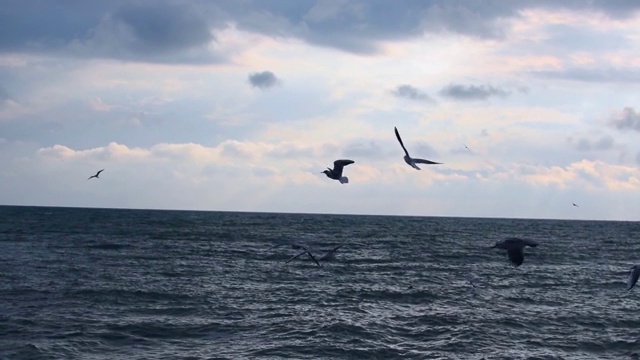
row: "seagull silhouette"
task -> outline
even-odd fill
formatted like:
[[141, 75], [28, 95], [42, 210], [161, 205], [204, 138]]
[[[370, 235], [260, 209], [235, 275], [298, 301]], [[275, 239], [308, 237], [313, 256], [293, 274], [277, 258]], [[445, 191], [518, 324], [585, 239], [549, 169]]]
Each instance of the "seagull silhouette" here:
[[334, 160], [334, 169], [328, 168], [322, 172], [331, 179], [338, 180], [341, 184], [345, 184], [349, 182], [349, 180], [346, 176], [342, 176], [343, 171], [344, 167], [355, 162], [352, 160], [344, 159]]
[[631, 290], [634, 286], [638, 280], [640, 276], [640, 266], [636, 265], [630, 268], [630, 271], [631, 269], [627, 283], [628, 288], [627, 291]]
[[399, 133], [396, 127], [394, 127], [395, 133], [396, 136], [405, 153], [404, 159], [406, 163], [417, 170], [422, 170], [416, 165], [419, 164], [443, 164], [441, 163], [440, 163], [424, 159], [410, 157], [410, 156], [404, 145]]
[[529, 240], [512, 237], [513, 238], [508, 238], [502, 241], [499, 241], [493, 246], [490, 248], [498, 248], [502, 249], [507, 250], [508, 257], [515, 267], [519, 266], [523, 263], [524, 259], [524, 249], [526, 246], [535, 247], [538, 245], [535, 241]]
[[338, 249], [342, 247], [344, 245], [339, 245], [330, 250], [325, 254], [319, 258], [317, 259], [312, 255], [311, 251], [306, 248], [302, 247], [303, 251], [294, 256], [287, 261], [286, 263], [288, 263], [293, 260], [305, 254], [306, 254], [319, 266], [321, 266], [319, 262], [320, 261], [326, 261], [333, 260], [335, 257], [335, 253]]
[[104, 169], [103, 169], [99, 171], [94, 175], [91, 176], [87, 179], [89, 180], [93, 178], [99, 178], [100, 173], [104, 171]]
[[465, 143], [464, 146], [468, 151], [471, 151], [467, 146]]
[[307, 254], [319, 267], [321, 266], [317, 259], [313, 256], [311, 252], [305, 248], [302, 252], [296, 255], [289, 259], [286, 263], [287, 264], [293, 260], [297, 258], [302, 255]]
[[579, 207], [577, 204], [573, 203], [572, 203], [574, 207]]

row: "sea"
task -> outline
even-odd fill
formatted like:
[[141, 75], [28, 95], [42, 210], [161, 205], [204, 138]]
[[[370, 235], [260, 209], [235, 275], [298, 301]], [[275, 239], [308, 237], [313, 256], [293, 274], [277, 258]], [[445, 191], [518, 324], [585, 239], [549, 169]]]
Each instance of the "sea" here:
[[[297, 214], [0, 206], [0, 359], [638, 359], [640, 352], [640, 285], [628, 291], [626, 284], [630, 267], [640, 263], [640, 222], [627, 222], [431, 217]], [[503, 250], [490, 248], [496, 241], [513, 236], [535, 240], [540, 245], [525, 250], [524, 264], [514, 268]], [[328, 250], [340, 245], [333, 258], [316, 264], [306, 255], [287, 261], [302, 251], [292, 245], [305, 246], [318, 260]]]

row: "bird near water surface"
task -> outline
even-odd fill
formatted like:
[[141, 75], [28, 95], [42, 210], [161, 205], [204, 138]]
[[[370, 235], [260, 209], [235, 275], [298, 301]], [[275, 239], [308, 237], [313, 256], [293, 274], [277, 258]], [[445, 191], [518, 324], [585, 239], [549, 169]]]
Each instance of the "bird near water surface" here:
[[630, 268], [631, 269], [627, 283], [627, 291], [631, 290], [634, 286], [638, 280], [640, 276], [640, 265], [636, 265]]
[[538, 245], [535, 241], [513, 237], [496, 242], [497, 243], [490, 248], [497, 248], [507, 250], [508, 257], [515, 267], [519, 266], [523, 263], [524, 259], [524, 249], [526, 246], [535, 247]]
[[334, 169], [328, 168], [322, 172], [329, 178], [334, 180], [338, 180], [341, 184], [345, 184], [349, 182], [349, 180], [346, 176], [342, 176], [343, 171], [344, 167], [350, 164], [352, 164], [355, 162], [352, 160], [344, 159], [334, 160]]
[[417, 170], [422, 170], [416, 165], [419, 164], [426, 164], [430, 165], [439, 164], [443, 164], [441, 163], [440, 163], [424, 159], [416, 158], [412, 158], [409, 154], [409, 153], [405, 147], [396, 126], [394, 128], [395, 134], [399, 142], [405, 153], [404, 159], [406, 163], [412, 167]]

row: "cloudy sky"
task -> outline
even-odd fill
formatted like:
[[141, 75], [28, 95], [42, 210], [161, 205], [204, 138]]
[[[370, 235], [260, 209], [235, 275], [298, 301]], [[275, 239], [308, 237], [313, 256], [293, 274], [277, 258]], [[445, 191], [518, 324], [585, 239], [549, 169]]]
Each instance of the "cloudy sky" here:
[[[0, 205], [29, 205], [357, 214], [640, 220], [640, 2], [635, 0], [509, 1], [444, 0], [402, 1], [362, 0], [79, 1], [6, 0], [0, 10]], [[403, 162], [403, 153], [392, 128], [397, 126], [411, 155], [445, 163], [415, 170]], [[356, 161], [344, 169], [351, 182], [345, 186], [319, 173], [341, 157]], [[86, 178], [104, 168], [100, 180]]]

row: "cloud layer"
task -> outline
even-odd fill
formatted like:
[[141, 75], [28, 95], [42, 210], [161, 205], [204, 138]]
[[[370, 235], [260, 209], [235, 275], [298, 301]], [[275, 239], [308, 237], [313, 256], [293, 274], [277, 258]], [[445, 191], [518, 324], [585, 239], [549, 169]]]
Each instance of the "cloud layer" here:
[[[0, 204], [137, 207], [231, 210], [601, 219], [636, 219], [640, 209], [640, 157], [638, 97], [634, 86], [640, 81], [638, 1], [476, 1], [460, 0], [408, 1], [393, 5], [379, 0], [185, 1], [181, 0], [85, 1], [72, 3], [8, 1], [0, 9], [0, 32], [12, 35], [0, 39]], [[418, 171], [404, 164], [403, 151], [392, 132], [397, 126], [412, 155], [445, 163]], [[319, 173], [341, 157], [356, 161], [347, 170], [351, 183], [343, 186]], [[86, 182], [86, 177], [105, 167], [99, 182]], [[580, 199], [580, 210], [570, 205]]]

